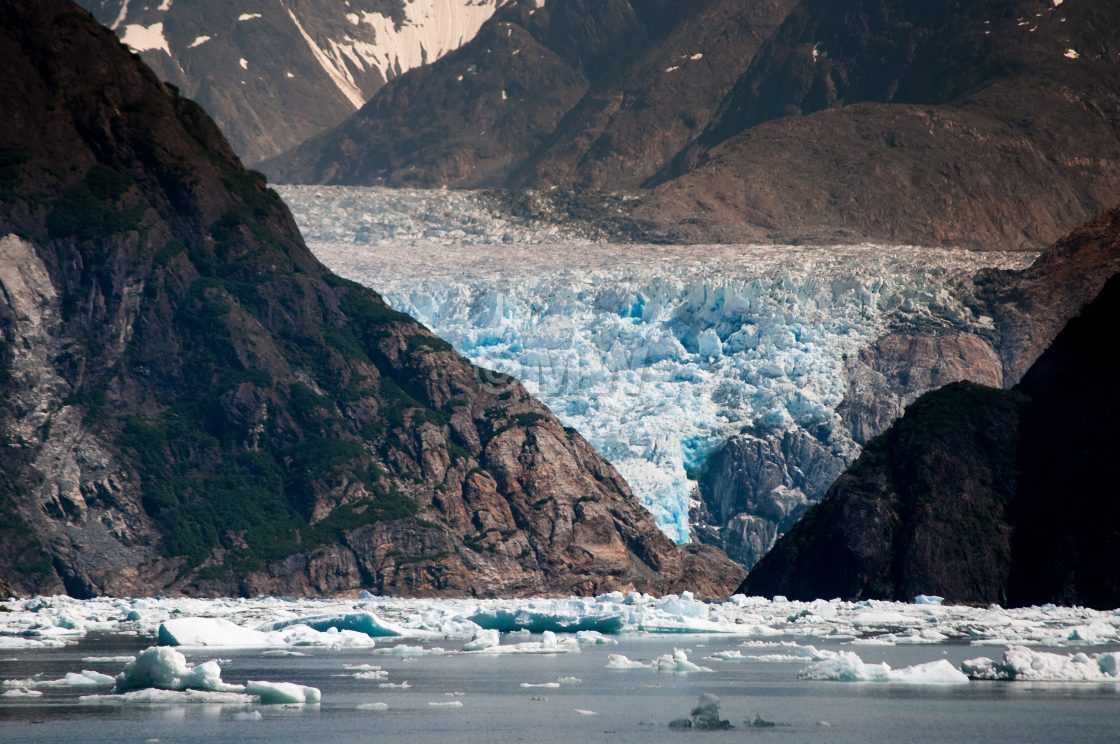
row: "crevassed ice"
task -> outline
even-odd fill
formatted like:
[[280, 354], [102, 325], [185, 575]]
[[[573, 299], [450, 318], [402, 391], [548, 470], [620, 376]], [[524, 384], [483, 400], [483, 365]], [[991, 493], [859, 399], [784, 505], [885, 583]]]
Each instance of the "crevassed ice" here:
[[317, 256], [334, 271], [380, 291], [393, 306], [416, 317], [478, 365], [515, 376], [567, 424], [579, 430], [619, 470], [664, 531], [677, 542], [689, 541], [689, 508], [698, 467], [725, 439], [745, 429], [765, 433], [801, 426], [818, 432], [838, 455], [852, 460], [859, 451], [835, 413], [847, 388], [843, 361], [883, 332], [892, 320], [947, 323], [956, 327], [983, 326], [991, 320], [976, 316], [962, 301], [968, 279], [981, 267], [1021, 268], [1032, 256], [863, 245], [817, 248], [786, 246], [659, 246], [602, 244], [555, 226], [545, 228], [499, 214], [481, 194], [342, 187], [280, 187]]

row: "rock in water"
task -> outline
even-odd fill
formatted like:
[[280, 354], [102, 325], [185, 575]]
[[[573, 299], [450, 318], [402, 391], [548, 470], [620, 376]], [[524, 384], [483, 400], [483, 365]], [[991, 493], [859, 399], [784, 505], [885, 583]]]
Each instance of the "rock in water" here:
[[390, 310], [376, 293], [330, 274], [308, 251], [282, 202], [258, 174], [245, 170], [202, 109], [163, 84], [88, 14], [65, 0], [1, 0], [0, 5], [0, 99], [19, 103], [0, 123], [0, 434], [0, 572], [16, 591], [93, 594], [214, 593], [336, 593], [368, 588], [379, 593], [522, 594], [689, 588], [708, 597], [732, 587], [741, 573], [715, 550], [676, 547], [662, 535], [614, 469], [513, 380], [476, 369], [409, 316]]

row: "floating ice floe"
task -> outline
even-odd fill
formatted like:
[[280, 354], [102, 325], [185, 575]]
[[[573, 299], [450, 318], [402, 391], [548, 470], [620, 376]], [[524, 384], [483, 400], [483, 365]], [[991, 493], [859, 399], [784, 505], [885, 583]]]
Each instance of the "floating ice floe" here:
[[1002, 661], [984, 657], [967, 660], [961, 664], [962, 672], [972, 679], [985, 680], [1048, 682], [1120, 682], [1120, 652], [1105, 653], [1092, 655], [1081, 653], [1066, 655], [1037, 651], [1021, 646], [1012, 646], [1006, 650]]
[[368, 671], [356, 672], [352, 674], [352, 677], [357, 680], [368, 681], [374, 681], [388, 679], [389, 673], [383, 670], [374, 670], [372, 671]]
[[346, 628], [333, 627], [321, 620], [319, 629], [303, 622], [285, 621], [276, 624], [280, 627], [263, 630], [243, 627], [222, 618], [192, 618], [169, 619], [160, 625], [157, 637], [160, 644], [170, 646], [203, 647], [250, 648], [295, 646], [354, 647], [371, 647], [375, 645], [374, 637], [365, 632]]
[[462, 647], [462, 651], [481, 651], [496, 646], [500, 645], [500, 632], [496, 629], [480, 629], [469, 642]]
[[256, 702], [255, 698], [247, 694], [232, 692], [220, 692], [200, 690], [167, 690], [150, 688], [118, 694], [94, 695], [80, 696], [79, 703], [90, 705], [128, 705], [132, 704], [151, 705], [179, 705], [186, 704], [231, 705], [245, 706]]
[[243, 692], [243, 686], [224, 683], [221, 678], [221, 668], [217, 661], [208, 661], [193, 667], [188, 664], [183, 654], [170, 647], [151, 647], [139, 653], [134, 661], [129, 663], [116, 678], [114, 692], [119, 693], [148, 688], [176, 691], [193, 690], [224, 692]]
[[258, 697], [261, 705], [301, 705], [305, 704], [310, 705], [321, 703], [321, 691], [314, 687], [300, 685], [293, 683], [258, 681], [249, 681], [245, 688], [245, 693]]
[[822, 659], [801, 670], [798, 675], [799, 679], [850, 682], [882, 682], [919, 685], [945, 685], [968, 684], [969, 678], [945, 659], [893, 670], [887, 663], [867, 664], [855, 653], [846, 651], [834, 652], [821, 650], [817, 653]]
[[530, 641], [512, 644], [491, 646], [475, 651], [465, 653], [488, 655], [527, 654], [554, 654], [581, 653], [581, 645], [575, 637], [560, 637], [551, 631], [544, 631], [539, 642]]
[[404, 658], [437, 655], [445, 655], [449, 653], [446, 649], [439, 647], [426, 647], [414, 645], [403, 644], [399, 644], [391, 647], [383, 647], [374, 649], [371, 653], [378, 655], [399, 657]]
[[660, 656], [655, 662], [654, 667], [656, 671], [664, 673], [685, 674], [699, 672], [712, 672], [712, 669], [698, 665], [688, 660], [686, 651], [679, 649], [675, 649], [673, 653]]
[[44, 693], [40, 691], [26, 688], [27, 687], [17, 687], [17, 688], [5, 690], [3, 693], [0, 693], [0, 697], [15, 698], [30, 698], [41, 697]]
[[[316, 688], [281, 682], [250, 681], [246, 686], [227, 683], [222, 680], [220, 665], [215, 661], [208, 661], [196, 666], [189, 665], [181, 652], [169, 647], [151, 647], [139, 653], [115, 679], [113, 694], [80, 697], [80, 702], [92, 704], [170, 704], [181, 703], [242, 704], [256, 702], [263, 704], [311, 704], [320, 702], [320, 691]], [[96, 677], [90, 677], [95, 684], [104, 681]]]
[[609, 654], [606, 668], [616, 670], [649, 669], [653, 667], [653, 662], [644, 662], [630, 659], [624, 655], [618, 654]]
[[77, 673], [71, 672], [58, 679], [50, 680], [25, 680], [21, 682], [29, 682], [28, 687], [90, 687], [107, 686], [115, 684], [116, 678], [112, 676], [89, 670], [84, 670]]
[[362, 634], [371, 638], [416, 635], [416, 631], [409, 632], [394, 624], [386, 621], [371, 612], [355, 612], [351, 613], [323, 615], [307, 617], [300, 617], [268, 623], [258, 629], [265, 632], [282, 630], [298, 625], [305, 626], [320, 632], [334, 631], [338, 632], [349, 631]]
[[[867, 601], [855, 602], [828, 601], [798, 602], [737, 595], [724, 603], [700, 602], [687, 593], [662, 597], [615, 592], [587, 598], [481, 600], [378, 598], [364, 600], [220, 599], [169, 598], [141, 599], [38, 597], [8, 601], [10, 613], [0, 613], [0, 641], [31, 651], [78, 642], [84, 632], [140, 637], [183, 646], [260, 648], [270, 656], [304, 647], [373, 647], [380, 640], [350, 627], [381, 633], [393, 629], [407, 646], [418, 640], [452, 639], [467, 653], [557, 652], [571, 646], [609, 644], [616, 635], [651, 633], [715, 634], [772, 643], [797, 638], [885, 645], [952, 642], [1007, 646], [1088, 647], [1120, 644], [1120, 613], [1051, 605], [1011, 609]], [[503, 642], [518, 639], [530, 644], [544, 641], [521, 637], [547, 625], [569, 629], [552, 632], [550, 647]], [[503, 627], [484, 629], [470, 618]], [[802, 652], [774, 649], [775, 654], [798, 655]], [[305, 624], [310, 619], [325, 630]], [[361, 620], [334, 620], [357, 616]]]
[[389, 709], [388, 704], [381, 702], [375, 702], [371, 703], [358, 704], [357, 708], [358, 710], [369, 711], [385, 711]]

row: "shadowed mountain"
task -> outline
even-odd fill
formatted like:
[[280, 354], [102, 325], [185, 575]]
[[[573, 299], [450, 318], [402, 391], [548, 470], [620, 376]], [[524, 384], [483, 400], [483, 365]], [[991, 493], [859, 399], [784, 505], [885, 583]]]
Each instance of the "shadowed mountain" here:
[[[928, 393], [909, 407], [902, 418], [870, 444], [827, 494], [752, 570], [739, 591], [762, 595], [781, 594], [800, 599], [842, 597], [848, 599], [882, 598], [906, 601], [921, 593], [941, 595], [954, 602], [1024, 605], [1052, 602], [1110, 608], [1120, 605], [1120, 506], [1110, 472], [1117, 441], [1115, 423], [1120, 413], [1120, 355], [1112, 342], [1120, 314], [1120, 275], [1114, 275], [1078, 316], [1071, 320], [1011, 392], [962, 382]], [[1080, 251], [1120, 253], [1120, 209], [1113, 210], [1058, 245], [1057, 255]]]
[[308, 251], [283, 203], [258, 174], [244, 169], [216, 127], [198, 106], [168, 87], [86, 12], [63, 0], [0, 0], [0, 99], [17, 102], [0, 124], [0, 577], [17, 592], [136, 595], [163, 592], [324, 594], [368, 589], [386, 593], [479, 595], [686, 589], [711, 597], [735, 583], [737, 569], [714, 549], [676, 547], [660, 532], [614, 469], [514, 381], [473, 367], [413, 319], [390, 309], [375, 292], [330, 274]]

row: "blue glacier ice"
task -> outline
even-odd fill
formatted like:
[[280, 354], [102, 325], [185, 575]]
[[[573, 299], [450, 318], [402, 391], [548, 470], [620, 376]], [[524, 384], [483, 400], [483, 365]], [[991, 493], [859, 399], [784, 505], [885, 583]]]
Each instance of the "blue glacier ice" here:
[[689, 510], [695, 496], [695, 473], [708, 455], [730, 436], [745, 430], [771, 432], [797, 427], [823, 432], [826, 444], [849, 461], [859, 452], [836, 412], [847, 388], [844, 360], [882, 333], [892, 319], [949, 321], [957, 326], [984, 326], [992, 320], [976, 316], [962, 300], [964, 281], [982, 267], [1018, 268], [1030, 262], [1031, 256], [862, 245], [822, 247], [766, 246], [654, 246], [601, 244], [551, 225], [545, 229], [502, 216], [475, 193], [388, 190], [369, 187], [279, 187], [317, 256], [334, 271], [378, 290], [396, 308], [412, 314], [478, 365], [516, 377], [566, 423], [580, 431], [619, 470], [664, 531], [678, 543], [690, 540]]

